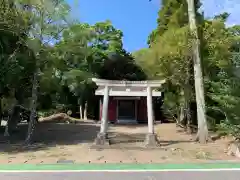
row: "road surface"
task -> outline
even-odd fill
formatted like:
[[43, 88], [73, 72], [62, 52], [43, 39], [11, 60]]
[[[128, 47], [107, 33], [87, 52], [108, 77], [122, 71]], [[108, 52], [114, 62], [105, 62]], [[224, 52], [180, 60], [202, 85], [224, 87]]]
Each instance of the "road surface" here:
[[238, 180], [240, 176], [240, 169], [224, 170], [209, 170], [209, 169], [205, 171], [203, 170], [177, 171], [172, 170], [168, 172], [166, 171], [145, 171], [147, 172], [141, 171], [115, 171], [117, 172], [111, 171], [70, 171], [62, 172], [58, 171], [40, 172], [0, 172], [0, 179], [7, 180], [89, 180], [146, 180], [217, 180]]

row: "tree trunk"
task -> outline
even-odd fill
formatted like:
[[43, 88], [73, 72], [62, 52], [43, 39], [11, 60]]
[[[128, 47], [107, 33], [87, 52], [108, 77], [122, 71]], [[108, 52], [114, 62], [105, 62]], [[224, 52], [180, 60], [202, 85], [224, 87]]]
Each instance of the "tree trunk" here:
[[14, 105], [9, 109], [8, 110], [8, 114], [7, 123], [5, 127], [4, 137], [5, 135], [5, 137], [9, 137], [10, 136], [13, 129], [14, 129], [13, 127], [15, 123], [13, 121], [17, 120], [16, 117], [17, 119], [16, 114], [16, 110], [15, 106], [16, 108], [16, 103], [14, 103]]
[[82, 109], [82, 104], [80, 104], [79, 107], [79, 111], [80, 119], [83, 119], [83, 115], [82, 117], [83, 114]]
[[200, 42], [199, 41], [196, 23], [194, 0], [187, 0], [188, 6], [188, 13], [190, 28], [191, 32], [194, 37], [193, 42], [193, 59], [194, 71], [195, 89], [196, 97], [197, 109], [198, 129], [196, 140], [200, 141], [200, 143], [206, 143], [208, 138], [208, 131], [206, 119], [205, 101], [204, 94], [203, 78], [201, 66], [201, 62], [199, 50], [199, 46]]
[[87, 114], [88, 104], [86, 100], [84, 107], [84, 120], [87, 120]]
[[190, 105], [191, 99], [191, 93], [192, 95], [191, 88], [192, 90], [190, 83], [190, 79], [191, 77], [190, 72], [191, 64], [190, 62], [186, 74], [185, 83], [183, 87], [185, 104], [184, 105], [184, 114], [186, 118], [186, 129], [187, 133], [192, 133], [192, 129], [191, 127], [192, 121]]
[[179, 125], [183, 126], [184, 128], [186, 125], [185, 120], [185, 116], [184, 112], [185, 114], [184, 108], [185, 110], [185, 102], [181, 102], [180, 105], [180, 110], [178, 118], [178, 121]]
[[37, 69], [33, 76], [32, 93], [31, 103], [31, 107], [30, 120], [29, 120], [27, 136], [25, 140], [25, 144], [27, 145], [32, 143], [33, 142], [34, 132], [36, 124], [36, 113], [37, 101], [38, 85], [38, 75], [39, 69]]
[[10, 115], [8, 115], [7, 123], [6, 124], [4, 134], [5, 137], [9, 137], [10, 136], [9, 131], [9, 125]]
[[191, 117], [190, 104], [189, 97], [186, 97], [189, 99], [186, 99], [186, 100], [184, 108], [184, 113], [186, 120], [186, 129], [187, 133], [192, 133], [191, 122]]
[[0, 124], [2, 120], [2, 113], [3, 115], [2, 110], [2, 96], [0, 94]]
[[179, 122], [180, 124], [184, 125], [184, 107], [185, 106], [181, 105], [180, 109]]
[[1, 126], [3, 118], [3, 113], [2, 110], [3, 112], [2, 107], [2, 96], [0, 94], [0, 126]]
[[181, 95], [182, 93], [183, 100], [180, 104], [181, 108], [180, 106], [180, 113], [179, 118], [178, 120], [182, 128], [183, 127], [187, 132], [191, 132], [190, 129], [191, 120], [190, 103], [190, 91], [189, 87], [191, 87], [187, 84], [185, 85], [184, 85], [183, 89]]
[[83, 111], [81, 98], [78, 99], [79, 109], [79, 117], [82, 121], [83, 117]]

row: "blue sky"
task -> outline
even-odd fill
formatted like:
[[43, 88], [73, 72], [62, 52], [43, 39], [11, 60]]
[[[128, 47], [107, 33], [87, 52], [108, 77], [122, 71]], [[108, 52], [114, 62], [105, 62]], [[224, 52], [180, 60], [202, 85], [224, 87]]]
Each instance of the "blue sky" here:
[[[146, 41], [149, 34], [156, 26], [157, 13], [159, 9], [160, 5], [160, 0], [153, 0], [150, 3], [149, 0], [67, 0], [71, 6], [73, 12], [73, 16], [83, 22], [93, 24], [100, 21], [110, 20], [116, 28], [121, 29], [124, 34], [123, 42], [126, 49], [131, 52], [142, 48], [147, 47]], [[216, 14], [227, 11], [231, 13], [228, 23], [230, 25], [240, 23], [240, 19], [238, 19], [238, 12], [240, 8], [240, 0], [202, 0], [203, 6], [204, 11], [206, 16], [211, 17]]]

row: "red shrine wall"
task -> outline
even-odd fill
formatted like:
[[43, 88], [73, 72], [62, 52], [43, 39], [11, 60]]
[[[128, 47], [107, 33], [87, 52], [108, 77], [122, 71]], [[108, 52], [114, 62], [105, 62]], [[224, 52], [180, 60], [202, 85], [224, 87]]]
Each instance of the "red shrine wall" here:
[[138, 99], [137, 105], [138, 109], [137, 114], [137, 119], [139, 123], [142, 123], [147, 122], [147, 98], [145, 97], [141, 97], [139, 101]]
[[[116, 121], [117, 115], [117, 100], [113, 99], [113, 97], [109, 97], [108, 112], [108, 117], [109, 121], [114, 122]], [[102, 113], [103, 101], [101, 97], [100, 103], [100, 107], [99, 111], [100, 109], [100, 114], [99, 118], [101, 121]]]
[[[140, 99], [138, 100], [136, 100], [137, 106], [137, 120], [139, 123], [143, 123], [147, 122], [147, 104], [146, 97], [140, 97]], [[113, 123], [117, 121], [117, 100], [113, 97], [109, 97], [108, 113], [108, 117], [109, 121], [113, 122]], [[101, 121], [102, 114], [103, 98], [101, 98], [100, 103], [99, 112], [100, 114], [99, 118]]]

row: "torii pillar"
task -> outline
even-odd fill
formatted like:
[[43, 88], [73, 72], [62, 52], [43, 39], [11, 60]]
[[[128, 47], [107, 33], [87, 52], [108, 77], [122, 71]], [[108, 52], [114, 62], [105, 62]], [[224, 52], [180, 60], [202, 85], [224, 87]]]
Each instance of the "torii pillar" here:
[[104, 89], [103, 106], [102, 111], [101, 126], [100, 131], [97, 136], [95, 140], [95, 144], [98, 145], [103, 145], [108, 144], [109, 146], [109, 141], [107, 137], [108, 121], [108, 110], [109, 94], [109, 86], [107, 85], [106, 84]]
[[147, 88], [147, 109], [148, 125], [148, 132], [146, 136], [145, 145], [148, 147], [154, 147], [160, 144], [158, 142], [157, 136], [154, 131], [154, 123], [155, 119], [154, 121], [153, 109], [152, 94], [152, 89], [149, 85]]

